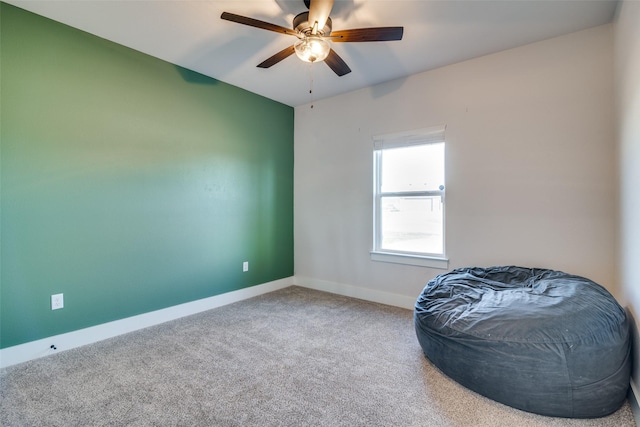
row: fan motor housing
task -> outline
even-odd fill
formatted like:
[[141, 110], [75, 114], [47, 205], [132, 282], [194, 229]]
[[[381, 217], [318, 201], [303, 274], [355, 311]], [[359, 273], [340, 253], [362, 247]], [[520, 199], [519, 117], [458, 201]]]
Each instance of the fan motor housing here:
[[[299, 14], [294, 18], [293, 23], [293, 29], [303, 34], [307, 35], [311, 33], [313, 26], [308, 20], [309, 12], [304, 12]], [[318, 34], [321, 36], [326, 36], [330, 35], [332, 28], [332, 22], [330, 17], [328, 17], [325, 25], [322, 29], [318, 29]]]

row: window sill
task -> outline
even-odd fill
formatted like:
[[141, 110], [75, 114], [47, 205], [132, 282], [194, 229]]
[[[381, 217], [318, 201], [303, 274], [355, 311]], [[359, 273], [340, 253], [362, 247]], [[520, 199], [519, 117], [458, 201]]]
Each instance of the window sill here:
[[387, 262], [392, 263], [426, 267], [447, 270], [449, 260], [445, 258], [425, 256], [402, 254], [372, 251], [370, 252], [372, 261]]

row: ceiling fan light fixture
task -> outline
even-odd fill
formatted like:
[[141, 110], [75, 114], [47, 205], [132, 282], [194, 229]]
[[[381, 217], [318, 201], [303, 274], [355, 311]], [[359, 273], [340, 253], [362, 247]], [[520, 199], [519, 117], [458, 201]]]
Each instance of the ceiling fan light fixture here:
[[298, 38], [297, 43], [288, 46], [257, 65], [260, 68], [268, 68], [291, 56], [295, 53], [303, 61], [312, 63], [324, 61], [331, 70], [338, 76], [344, 76], [352, 71], [345, 62], [331, 47], [329, 42], [375, 42], [401, 40], [403, 35], [403, 27], [372, 27], [343, 30], [332, 33], [332, 21], [330, 15], [335, 0], [304, 0], [309, 11], [297, 14], [293, 19], [293, 25], [291, 29], [275, 24], [227, 12], [221, 13], [221, 19]]
[[296, 42], [294, 46], [296, 55], [302, 60], [306, 62], [320, 62], [325, 60], [331, 49], [328, 41], [317, 35], [308, 35]]

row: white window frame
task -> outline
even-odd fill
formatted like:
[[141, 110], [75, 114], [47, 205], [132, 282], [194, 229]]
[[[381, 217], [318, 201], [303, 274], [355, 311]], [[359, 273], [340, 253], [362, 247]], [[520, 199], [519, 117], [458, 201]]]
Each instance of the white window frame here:
[[[374, 179], [373, 198], [373, 249], [370, 253], [371, 260], [443, 269], [448, 269], [448, 261], [446, 257], [445, 214], [445, 189], [441, 191], [387, 192], [381, 192], [381, 154], [384, 149], [396, 148], [445, 142], [445, 125], [441, 125], [404, 132], [373, 136]], [[428, 254], [400, 251], [384, 250], [380, 248], [382, 231], [380, 210], [382, 197], [423, 196], [433, 196], [436, 195], [441, 196], [443, 204], [443, 254]]]

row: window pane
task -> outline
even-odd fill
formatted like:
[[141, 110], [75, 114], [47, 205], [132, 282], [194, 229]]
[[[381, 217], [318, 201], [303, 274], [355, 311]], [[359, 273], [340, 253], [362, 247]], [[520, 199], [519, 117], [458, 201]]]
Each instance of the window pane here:
[[444, 185], [444, 142], [422, 145], [388, 149], [383, 150], [381, 156], [381, 178], [382, 192], [419, 191], [433, 191], [438, 190], [440, 185]]
[[427, 197], [383, 197], [381, 201], [381, 238], [381, 249], [400, 251], [440, 254], [444, 253], [443, 242], [443, 217], [442, 198], [438, 196], [431, 196]]

